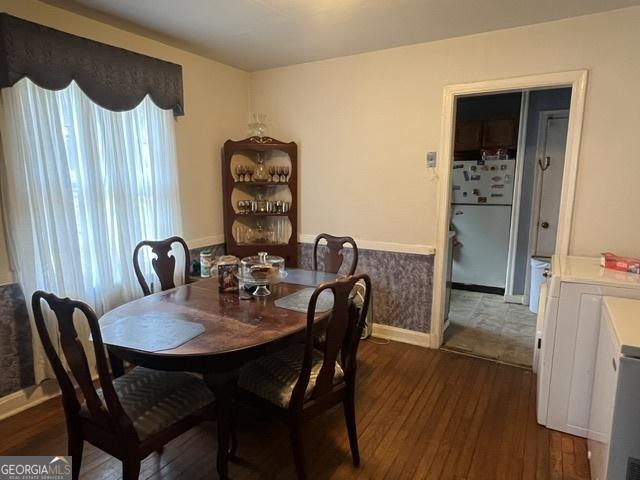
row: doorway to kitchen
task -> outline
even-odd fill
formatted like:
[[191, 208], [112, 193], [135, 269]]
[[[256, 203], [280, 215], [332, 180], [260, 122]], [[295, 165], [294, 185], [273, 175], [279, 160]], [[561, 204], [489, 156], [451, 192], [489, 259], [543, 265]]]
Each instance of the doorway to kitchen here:
[[558, 227], [571, 94], [571, 87], [549, 89], [523, 90], [503, 93], [461, 96], [456, 101], [453, 158], [451, 166], [450, 217], [450, 245], [445, 312], [446, 318], [443, 348], [459, 351], [524, 366], [531, 366], [536, 325], [537, 293], [543, 272], [555, 250]]

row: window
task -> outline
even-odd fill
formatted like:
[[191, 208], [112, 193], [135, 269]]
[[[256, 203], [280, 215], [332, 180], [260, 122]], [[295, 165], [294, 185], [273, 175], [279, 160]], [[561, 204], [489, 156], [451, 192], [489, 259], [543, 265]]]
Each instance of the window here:
[[2, 90], [4, 167], [3, 202], [7, 215], [10, 248], [16, 274], [27, 299], [37, 288], [80, 299], [92, 305], [99, 314], [141, 294], [132, 268], [131, 257], [135, 245], [142, 239], [159, 239], [180, 233], [181, 228], [173, 118], [172, 110], [161, 110], [147, 97], [134, 109], [124, 112], [112, 112], [93, 103], [74, 82], [61, 91], [45, 90], [25, 78], [11, 87]]

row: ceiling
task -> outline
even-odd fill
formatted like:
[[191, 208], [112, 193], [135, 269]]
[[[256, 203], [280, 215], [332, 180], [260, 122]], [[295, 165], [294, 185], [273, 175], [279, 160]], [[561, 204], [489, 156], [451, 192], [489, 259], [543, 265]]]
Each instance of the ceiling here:
[[179, 0], [44, 0], [50, 3], [195, 52], [233, 66], [252, 71], [382, 49], [549, 21], [610, 10], [640, 4], [640, 0]]

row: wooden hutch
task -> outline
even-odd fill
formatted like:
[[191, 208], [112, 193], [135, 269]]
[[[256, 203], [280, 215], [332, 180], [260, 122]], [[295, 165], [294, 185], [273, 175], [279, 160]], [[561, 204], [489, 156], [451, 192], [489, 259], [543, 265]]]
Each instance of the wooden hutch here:
[[263, 252], [284, 257], [287, 266], [294, 267], [298, 265], [297, 206], [297, 145], [293, 142], [286, 143], [270, 137], [253, 136], [239, 141], [227, 140], [224, 145], [222, 161], [224, 229], [227, 253], [241, 258]]

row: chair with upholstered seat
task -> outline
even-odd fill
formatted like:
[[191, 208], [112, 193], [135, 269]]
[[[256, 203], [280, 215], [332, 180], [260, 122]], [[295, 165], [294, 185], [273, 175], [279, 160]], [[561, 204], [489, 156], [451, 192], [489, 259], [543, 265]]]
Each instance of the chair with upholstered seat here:
[[[72, 458], [72, 479], [78, 480], [85, 440], [121, 460], [123, 465], [123, 480], [138, 479], [141, 460], [171, 440], [202, 421], [215, 419], [214, 396], [200, 377], [192, 374], [179, 372], [163, 372], [137, 367], [113, 381], [110, 375], [98, 320], [93, 310], [84, 303], [38, 291], [33, 294], [32, 304], [37, 330], [60, 387], [68, 435], [68, 453]], [[87, 356], [80, 342], [73, 321], [76, 312], [81, 312], [88, 323], [92, 337], [97, 371], [101, 388], [96, 388], [92, 379]], [[54, 314], [57, 320], [61, 348], [70, 371], [66, 370], [54, 347], [44, 319], [43, 299]], [[70, 376], [75, 379], [84, 399], [81, 404]]]
[[[316, 238], [314, 242], [313, 255], [313, 270], [319, 270], [319, 266], [322, 265], [322, 270], [329, 273], [337, 273], [341, 270], [344, 260], [344, 249], [347, 244], [352, 247], [352, 258], [351, 263], [346, 271], [346, 275], [351, 275], [355, 274], [358, 262], [358, 248], [354, 239], [348, 236], [338, 237], [325, 233], [321, 233]], [[320, 244], [323, 240], [326, 244]]]
[[[249, 363], [241, 369], [238, 381], [238, 399], [249, 399], [267, 406], [278, 416], [286, 422], [289, 428], [297, 475], [301, 479], [306, 477], [302, 433], [302, 426], [304, 422], [339, 403], [343, 404], [353, 462], [358, 466], [360, 462], [355, 414], [355, 388], [358, 345], [365, 322], [371, 294], [371, 282], [366, 274], [346, 277], [320, 285], [310, 297], [307, 315], [306, 339], [304, 344], [295, 344], [282, 350]], [[314, 332], [319, 314], [327, 321], [326, 340], [319, 351], [315, 346]], [[357, 308], [351, 296], [357, 281], [365, 282], [366, 290], [361, 308]], [[333, 308], [329, 311], [316, 313], [317, 302], [320, 295], [329, 295], [333, 293]]]
[[189, 283], [189, 276], [190, 254], [189, 249], [186, 243], [181, 237], [174, 236], [166, 239], [154, 241], [150, 240], [141, 241], [134, 249], [133, 258], [134, 269], [136, 276], [145, 296], [150, 295], [154, 289], [147, 282], [141, 270], [139, 260], [140, 252], [143, 247], [149, 247], [152, 253], [156, 256], [152, 261], [152, 266], [160, 283], [160, 289], [163, 291], [176, 287], [174, 280], [176, 261], [176, 257], [170, 254], [174, 244], [179, 244], [182, 248], [184, 252], [184, 279], [185, 283]]

